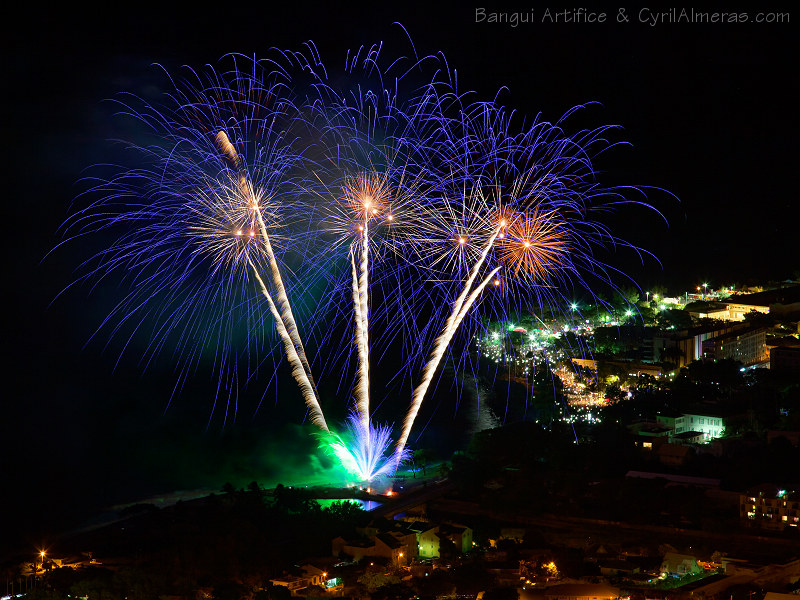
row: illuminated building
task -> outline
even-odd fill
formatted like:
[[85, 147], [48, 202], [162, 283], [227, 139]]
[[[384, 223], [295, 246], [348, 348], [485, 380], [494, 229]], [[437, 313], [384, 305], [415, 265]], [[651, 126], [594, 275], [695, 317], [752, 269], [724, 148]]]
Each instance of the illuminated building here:
[[702, 441], [706, 441], [720, 437], [724, 434], [725, 426], [725, 418], [719, 415], [706, 414], [685, 414], [675, 419], [675, 435], [690, 432], [702, 433]]
[[670, 440], [676, 443], [702, 443], [724, 436], [726, 416], [702, 410], [691, 413], [677, 413], [669, 415], [658, 415], [656, 421], [659, 428], [665, 428], [671, 430], [669, 434]]
[[439, 546], [438, 527], [422, 521], [415, 521], [406, 523], [408, 529], [415, 532], [417, 543], [417, 553], [420, 558], [439, 558]]
[[742, 331], [734, 331], [705, 340], [702, 345], [704, 358], [736, 360], [746, 366], [758, 364], [767, 360], [766, 331], [763, 327]]
[[751, 294], [734, 296], [706, 310], [690, 313], [699, 318], [709, 318], [727, 321], [743, 321], [748, 313], [755, 312], [780, 316], [800, 311], [800, 285]]
[[703, 570], [695, 556], [671, 552], [667, 552], [664, 556], [660, 569], [660, 572], [669, 576], [678, 577], [699, 573]]
[[755, 525], [769, 529], [783, 529], [787, 527], [800, 527], [800, 492], [784, 490], [772, 485], [763, 485], [751, 489], [745, 494], [740, 495], [740, 517]]
[[343, 587], [341, 578], [335, 576], [311, 564], [306, 564], [299, 567], [303, 575], [284, 574], [280, 577], [275, 578], [270, 580], [271, 585], [284, 587], [288, 589], [292, 596], [307, 596], [309, 587], [316, 586], [322, 588], [328, 591], [340, 591]]
[[751, 365], [766, 361], [768, 357], [766, 342], [766, 329], [750, 327], [747, 323], [723, 323], [703, 325], [674, 333], [673, 342], [676, 347], [675, 356], [670, 358], [680, 367], [688, 366], [691, 362], [705, 358], [721, 359], [728, 358], [739, 361], [746, 365]]
[[703, 344], [709, 340], [714, 338], [743, 328], [743, 325], [708, 325], [696, 327], [678, 332], [675, 337], [675, 342], [678, 349], [677, 358], [678, 367], [686, 366], [692, 362], [703, 358]]

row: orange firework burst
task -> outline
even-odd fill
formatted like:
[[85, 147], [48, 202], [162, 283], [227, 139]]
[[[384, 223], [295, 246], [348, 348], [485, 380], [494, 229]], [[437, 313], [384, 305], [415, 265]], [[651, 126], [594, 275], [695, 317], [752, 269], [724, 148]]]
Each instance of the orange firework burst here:
[[541, 281], [552, 275], [553, 271], [566, 266], [570, 245], [567, 228], [556, 211], [546, 211], [539, 208], [535, 208], [508, 219], [508, 225], [496, 241], [498, 257], [505, 266], [517, 276]]

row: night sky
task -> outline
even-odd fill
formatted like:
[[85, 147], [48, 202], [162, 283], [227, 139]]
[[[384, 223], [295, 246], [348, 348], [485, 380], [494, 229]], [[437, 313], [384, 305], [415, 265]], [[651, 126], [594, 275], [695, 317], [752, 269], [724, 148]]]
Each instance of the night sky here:
[[214, 399], [212, 375], [201, 372], [166, 410], [175, 376], [168, 360], [143, 373], [134, 356], [127, 356], [114, 368], [121, 346], [89, 338], [122, 291], [106, 285], [91, 294], [83, 287], [55, 297], [69, 285], [87, 249], [73, 244], [44, 257], [62, 239], [58, 230], [85, 186], [79, 181], [85, 169], [119, 151], [107, 140], [124, 132], [105, 100], [122, 91], [150, 92], [163, 81], [152, 62], [174, 70], [184, 63], [199, 67], [233, 51], [262, 57], [271, 46], [296, 49], [313, 39], [332, 73], [343, 65], [347, 49], [384, 41], [386, 56], [409, 53], [408, 39], [396, 22], [404, 24], [420, 54], [442, 51], [458, 74], [460, 90], [472, 89], [487, 100], [505, 86], [498, 98], [522, 113], [554, 121], [574, 105], [595, 102], [576, 122], [586, 125], [619, 124], [630, 146], [617, 148], [602, 162], [609, 182], [651, 186], [650, 198], [670, 224], [641, 211], [623, 215], [614, 223], [621, 235], [655, 254], [661, 260], [637, 264], [626, 254], [619, 264], [644, 286], [662, 284], [681, 290], [707, 280], [713, 285], [788, 278], [800, 270], [796, 237], [800, 213], [793, 185], [797, 170], [797, 79], [793, 53], [798, 14], [790, 13], [792, 24], [647, 24], [638, 22], [639, 5], [627, 7], [630, 23], [616, 23], [617, 6], [606, 6], [608, 23], [542, 23], [543, 7], [535, 9], [532, 22], [518, 25], [475, 23], [475, 5], [448, 9], [399, 2], [396, 8], [312, 8], [298, 1], [278, 7], [245, 8], [218, 3], [211, 11], [199, 8], [149, 10], [136, 3], [125, 13], [77, 8], [36, 9], [8, 24], [3, 41], [4, 134], [7, 222], [5, 295], [12, 299], [5, 321], [5, 383], [0, 420], [3, 503], [11, 507], [0, 511], [0, 547], [34, 547], [63, 527], [74, 526], [103, 507], [166, 490], [221, 486], [226, 480], [279, 479], [313, 468], [313, 444], [300, 426], [304, 411], [290, 392], [291, 408], [270, 392], [257, 412], [263, 389], [242, 396], [235, 424], [209, 417]]

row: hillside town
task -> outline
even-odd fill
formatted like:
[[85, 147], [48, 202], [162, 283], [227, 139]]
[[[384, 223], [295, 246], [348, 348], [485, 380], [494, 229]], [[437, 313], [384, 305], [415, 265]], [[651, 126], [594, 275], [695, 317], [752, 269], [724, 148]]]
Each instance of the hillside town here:
[[568, 314], [522, 317], [519, 323], [491, 323], [475, 352], [499, 369], [490, 403], [517, 405], [519, 416], [505, 425], [476, 432], [468, 446], [448, 456], [434, 449], [417, 449], [409, 467], [370, 487], [324, 488], [263, 487], [255, 481], [239, 489], [228, 483], [222, 493], [176, 497], [162, 504], [140, 503], [121, 508], [110, 523], [55, 538], [36, 552], [6, 561], [4, 600], [77, 597], [87, 600], [333, 598], [514, 598], [552, 600], [684, 599], [793, 600], [800, 588], [800, 287], [789, 281], [759, 290], [712, 289], [706, 285], [672, 298], [657, 291], [572, 306]]

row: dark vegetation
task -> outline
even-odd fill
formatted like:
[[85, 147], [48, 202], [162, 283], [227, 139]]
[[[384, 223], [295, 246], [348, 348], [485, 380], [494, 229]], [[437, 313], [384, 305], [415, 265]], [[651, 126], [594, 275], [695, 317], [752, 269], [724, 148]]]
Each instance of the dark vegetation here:
[[282, 600], [286, 588], [271, 588], [269, 581], [304, 557], [330, 555], [331, 539], [364, 524], [369, 517], [358, 505], [336, 502], [322, 510], [307, 490], [279, 486], [270, 495], [253, 481], [246, 491], [226, 484], [225, 493], [160, 509], [138, 505], [124, 511], [126, 517], [115, 524], [62, 542], [55, 550], [61, 555], [80, 554], [85, 548], [93, 548], [93, 555], [113, 568], [57, 569], [47, 574], [46, 585], [32, 594], [33, 600], [88, 595], [90, 600], [150, 600], [166, 594], [193, 598], [197, 589], [205, 589], [219, 600], [238, 600], [256, 590], [263, 590], [257, 600]]

